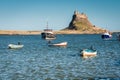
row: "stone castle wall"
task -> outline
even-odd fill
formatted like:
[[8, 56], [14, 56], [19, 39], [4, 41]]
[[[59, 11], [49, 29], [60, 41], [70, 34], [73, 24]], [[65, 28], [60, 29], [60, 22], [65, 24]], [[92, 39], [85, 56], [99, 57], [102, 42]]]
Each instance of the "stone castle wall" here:
[[77, 15], [75, 16], [79, 18], [83, 18], [86, 19], [84, 18], [88, 19], [87, 18], [86, 14], [78, 12], [79, 11], [75, 11], [74, 14], [75, 15]]

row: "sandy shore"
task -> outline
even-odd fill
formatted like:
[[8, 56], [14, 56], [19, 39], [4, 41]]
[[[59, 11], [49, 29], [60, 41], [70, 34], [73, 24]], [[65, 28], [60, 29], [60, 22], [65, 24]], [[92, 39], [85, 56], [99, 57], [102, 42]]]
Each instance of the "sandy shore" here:
[[70, 30], [64, 30], [60, 31], [54, 31], [55, 34], [99, 34], [104, 32], [96, 32], [92, 31], [94, 32], [86, 31], [82, 31]]
[[41, 31], [22, 31], [10, 30], [0, 30], [0, 35], [34, 35], [41, 34]]
[[[0, 30], [0, 35], [37, 35], [41, 34], [42, 31], [23, 31], [9, 30]], [[56, 34], [99, 34], [104, 32], [93, 32], [95, 31], [91, 32], [87, 31], [84, 31], [80, 32], [82, 31], [70, 30], [63, 30], [59, 31], [52, 31]]]

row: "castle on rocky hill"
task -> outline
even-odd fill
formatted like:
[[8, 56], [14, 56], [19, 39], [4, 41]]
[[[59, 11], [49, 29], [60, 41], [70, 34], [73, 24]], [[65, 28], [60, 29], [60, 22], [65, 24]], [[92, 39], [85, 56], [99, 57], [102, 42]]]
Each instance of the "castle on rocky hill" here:
[[78, 12], [79, 11], [75, 10], [73, 15], [72, 18], [71, 22], [70, 22], [68, 27], [63, 30], [74, 30], [86, 33], [100, 33], [105, 31], [105, 30], [94, 25], [90, 22], [86, 14]]

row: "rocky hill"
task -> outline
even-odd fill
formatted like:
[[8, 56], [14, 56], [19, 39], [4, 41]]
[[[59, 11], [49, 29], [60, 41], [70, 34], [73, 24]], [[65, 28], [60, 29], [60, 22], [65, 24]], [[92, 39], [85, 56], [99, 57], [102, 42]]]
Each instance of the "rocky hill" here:
[[73, 30], [78, 32], [81, 33], [101, 33], [105, 32], [105, 30], [94, 25], [89, 21], [87, 15], [83, 13], [79, 13], [78, 11], [75, 11], [72, 18], [71, 22], [70, 22], [68, 27], [62, 30], [64, 31], [68, 30], [66, 31], [70, 30], [71, 31], [72, 30], [73, 32]]

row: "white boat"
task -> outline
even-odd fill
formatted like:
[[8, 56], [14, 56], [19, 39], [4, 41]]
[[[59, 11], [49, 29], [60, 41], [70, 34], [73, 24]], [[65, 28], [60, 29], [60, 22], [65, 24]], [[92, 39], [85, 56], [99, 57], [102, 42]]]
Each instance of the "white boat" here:
[[108, 32], [104, 32], [106, 33], [103, 33], [101, 37], [103, 38], [101, 39], [108, 40], [112, 38], [112, 35]]
[[13, 44], [9, 44], [8, 47], [10, 49], [18, 49], [23, 47], [24, 45], [19, 44], [17, 45]]
[[47, 28], [45, 29], [44, 30], [41, 34], [41, 37], [44, 39], [51, 40], [52, 39], [56, 39], [55, 35], [52, 30], [53, 29], [48, 29], [48, 22], [47, 24]]
[[89, 49], [83, 49], [81, 52], [83, 57], [86, 57], [84, 58], [89, 57], [96, 56], [97, 54], [97, 50]]
[[60, 43], [55, 43], [54, 44], [52, 43], [47, 44], [50, 46], [67, 46], [67, 42], [62, 42]]
[[44, 39], [48, 39], [48, 40], [52, 39], [56, 39], [55, 35], [52, 31], [52, 29], [43, 29], [45, 30], [41, 33], [41, 37]]

